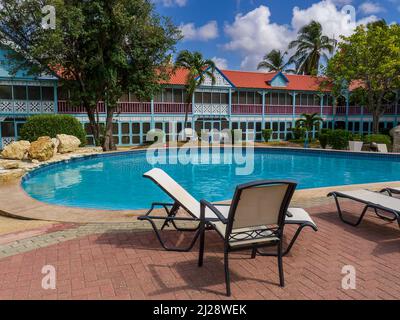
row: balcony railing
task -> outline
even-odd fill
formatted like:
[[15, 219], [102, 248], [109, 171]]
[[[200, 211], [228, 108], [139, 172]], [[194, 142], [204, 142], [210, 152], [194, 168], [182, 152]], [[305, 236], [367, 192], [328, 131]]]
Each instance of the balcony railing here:
[[[134, 114], [151, 114], [151, 102], [119, 102], [115, 113]], [[186, 105], [183, 103], [154, 103], [154, 113], [161, 114], [181, 114], [185, 113], [185, 109]], [[80, 106], [76, 107], [71, 105], [68, 101], [59, 101], [58, 106], [58, 113], [64, 113], [81, 114], [86, 113], [85, 107]], [[99, 113], [105, 113], [106, 110], [104, 102], [99, 102], [97, 107]], [[189, 107], [189, 114], [192, 110], [191, 104]]]
[[191, 114], [192, 112], [192, 105], [191, 103], [188, 107], [186, 103], [161, 103], [155, 102], [154, 105], [154, 113], [159, 114], [184, 114], [186, 110], [187, 106], [188, 108], [188, 113]]
[[22, 115], [39, 114], [43, 114], [43, 113], [47, 114], [55, 112], [55, 106], [54, 101], [45, 101], [23, 100], [8, 100], [0, 99], [0, 114], [18, 114]]
[[[189, 114], [215, 114], [228, 115], [228, 105], [196, 105], [194, 110], [192, 104], [188, 106], [184, 103], [168, 103], [154, 102], [154, 114], [184, 114], [187, 106]], [[151, 102], [119, 102], [115, 113], [132, 114], [151, 114]], [[245, 104], [233, 104], [231, 108], [232, 114], [239, 115], [261, 115], [263, 112], [263, 106], [260, 104], [249, 105]], [[293, 115], [293, 105], [266, 105], [264, 111], [265, 115]], [[85, 108], [81, 106], [75, 107], [66, 101], [58, 101], [58, 113], [85, 114], [86, 112]], [[331, 106], [323, 106], [322, 111], [322, 115], [346, 115], [346, 106], [335, 107]], [[296, 116], [303, 114], [321, 113], [321, 106], [296, 106], [295, 111]], [[350, 106], [348, 110], [348, 115], [370, 115], [371, 113], [365, 107], [355, 106]], [[396, 105], [388, 105], [385, 114], [390, 115], [396, 114]], [[98, 113], [105, 113], [106, 109], [103, 102], [98, 102]], [[6, 103], [3, 109], [8, 108], [10, 113], [14, 111], [14, 103]], [[37, 111], [39, 114], [43, 109], [39, 109]]]
[[237, 104], [233, 104], [231, 110], [232, 114], [262, 114], [262, 105], [256, 104], [258, 105], [253, 105]]
[[[370, 115], [371, 113], [366, 107], [354, 106], [349, 106], [348, 113], [350, 115], [359, 115], [363, 114], [366, 115]], [[396, 106], [394, 105], [386, 105], [386, 110], [385, 114], [388, 115], [395, 115], [396, 113]], [[339, 115], [346, 115], [346, 107], [344, 106], [338, 106], [340, 107], [336, 107], [336, 114]], [[397, 114], [399, 113], [400, 109], [398, 109]]]

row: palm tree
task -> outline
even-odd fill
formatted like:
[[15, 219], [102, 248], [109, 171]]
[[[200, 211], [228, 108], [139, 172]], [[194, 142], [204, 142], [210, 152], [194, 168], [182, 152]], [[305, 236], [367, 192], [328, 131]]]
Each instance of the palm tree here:
[[314, 127], [319, 127], [320, 123], [324, 120], [319, 116], [319, 113], [314, 113], [312, 114], [303, 114], [302, 113], [301, 118], [296, 121], [296, 126], [298, 127], [302, 127], [307, 129], [307, 131], [312, 131]]
[[313, 21], [311, 23], [301, 28], [298, 34], [297, 40], [292, 41], [289, 45], [289, 49], [293, 49], [296, 48], [296, 53], [290, 58], [289, 62], [295, 63], [297, 72], [299, 74], [314, 75], [318, 74], [321, 57], [328, 61], [328, 54], [333, 54], [337, 41], [322, 34], [322, 26], [319, 22]]
[[178, 55], [176, 59], [175, 67], [180, 68], [184, 68], [189, 71], [186, 80], [186, 98], [185, 117], [184, 128], [187, 128], [188, 117], [188, 113], [189, 107], [192, 102], [192, 98], [197, 88], [203, 84], [206, 79], [206, 77], [210, 77], [212, 81], [212, 85], [214, 85], [216, 80], [214, 74], [216, 67], [214, 62], [210, 59], [205, 59], [200, 52], [191, 52], [187, 50], [182, 50]]
[[288, 66], [292, 63], [290, 62], [285, 62], [285, 57], [288, 53], [287, 52], [283, 52], [280, 50], [272, 50], [272, 51], [265, 55], [262, 61], [258, 64], [258, 69], [266, 69], [271, 72], [294, 72], [294, 70], [290, 69], [288, 69]]

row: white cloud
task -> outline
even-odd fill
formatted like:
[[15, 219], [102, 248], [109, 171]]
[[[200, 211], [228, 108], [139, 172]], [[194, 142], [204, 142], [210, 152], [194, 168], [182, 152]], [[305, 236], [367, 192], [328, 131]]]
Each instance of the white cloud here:
[[163, 6], [168, 7], [173, 7], [175, 6], [182, 7], [186, 6], [187, 2], [187, 0], [155, 0], [156, 3], [161, 3]]
[[364, 14], [374, 14], [382, 12], [384, 12], [386, 9], [376, 2], [366, 1], [359, 6], [359, 11]]
[[[355, 11], [352, 19], [349, 14], [338, 9], [332, 0], [324, 0], [305, 9], [294, 6], [292, 20], [290, 25], [282, 25], [271, 22], [271, 13], [269, 8], [263, 5], [245, 14], [238, 14], [232, 24], [226, 24], [224, 29], [226, 34], [231, 40], [223, 46], [226, 50], [235, 51], [242, 55], [241, 69], [255, 69], [257, 65], [265, 54], [273, 49], [286, 50], [290, 42], [295, 39], [300, 28], [314, 20], [321, 22], [325, 34], [338, 40], [340, 35], [350, 35], [353, 31], [356, 25], [377, 20], [376, 16], [369, 16], [361, 20], [356, 22]], [[335, 0], [343, 2], [347, 0]]]
[[227, 59], [224, 58], [214, 57], [212, 59], [216, 65], [219, 69], [228, 69], [228, 63]]
[[216, 21], [211, 21], [206, 24], [200, 27], [196, 28], [195, 24], [193, 23], [181, 24], [180, 28], [184, 37], [184, 40], [191, 40], [206, 41], [214, 39], [218, 37], [218, 25]]

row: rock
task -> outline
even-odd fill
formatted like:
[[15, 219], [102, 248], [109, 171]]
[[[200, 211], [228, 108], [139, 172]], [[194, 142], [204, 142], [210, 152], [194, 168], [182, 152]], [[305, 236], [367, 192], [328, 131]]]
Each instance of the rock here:
[[31, 144], [29, 151], [29, 156], [31, 159], [35, 159], [41, 161], [46, 161], [52, 158], [53, 156], [54, 150], [54, 146], [51, 138], [49, 137], [40, 137], [39, 139]]
[[69, 135], [61, 134], [60, 134], [55, 137], [59, 140], [58, 152], [62, 154], [76, 151], [79, 147], [81, 143], [81, 142], [77, 137]]
[[34, 164], [38, 164], [40, 162], [38, 160], [34, 159], [33, 159], [30, 161]]
[[26, 171], [22, 169], [18, 169], [14, 170], [0, 170], [0, 184], [3, 183], [4, 183], [17, 179], [21, 178], [25, 173]]
[[30, 147], [30, 143], [31, 142], [22, 140], [20, 141], [14, 142], [10, 144], [5, 147], [1, 154], [4, 159], [11, 159], [20, 160], [24, 159], [27, 154]]
[[60, 144], [60, 142], [57, 138], [53, 138], [50, 140], [52, 140], [54, 147], [53, 153], [53, 157], [57, 155], [58, 151], [58, 148]]
[[4, 161], [0, 161], [0, 167], [7, 170], [15, 169], [19, 169], [20, 167], [20, 165], [18, 161], [6, 161], [2, 160]]
[[397, 128], [392, 129], [391, 133], [393, 137], [393, 152], [398, 153], [400, 153], [400, 126], [396, 127]]
[[103, 151], [102, 147], [84, 147], [77, 149], [75, 153], [78, 154], [89, 154], [102, 153]]

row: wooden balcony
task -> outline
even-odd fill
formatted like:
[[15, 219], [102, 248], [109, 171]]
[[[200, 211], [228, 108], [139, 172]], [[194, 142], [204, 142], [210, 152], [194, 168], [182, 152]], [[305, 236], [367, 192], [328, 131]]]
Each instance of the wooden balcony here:
[[[115, 113], [131, 114], [151, 114], [151, 102], [119, 102]], [[186, 106], [184, 103], [159, 103], [155, 102], [154, 105], [154, 113], [161, 114], [184, 114]], [[71, 105], [68, 101], [59, 101], [58, 106], [58, 112], [68, 114], [82, 114], [86, 113], [85, 107], [80, 106], [76, 107]], [[99, 102], [97, 107], [99, 113], [105, 113], [106, 109], [104, 103], [105, 102]], [[189, 107], [189, 114], [192, 110], [191, 104]]]
[[[154, 114], [184, 114], [187, 107], [189, 114], [213, 114], [228, 115], [228, 105], [200, 105], [196, 104], [194, 109], [191, 103], [188, 107], [185, 103], [168, 103], [154, 102]], [[265, 105], [265, 115], [294, 115], [298, 116], [305, 114], [321, 113], [321, 106], [296, 106], [295, 113], [292, 105]], [[129, 114], [151, 114], [151, 102], [119, 102], [116, 113]], [[231, 113], [234, 115], [262, 115], [264, 107], [260, 104], [233, 104], [231, 107]], [[65, 101], [58, 101], [58, 112], [68, 114], [85, 114], [86, 110], [81, 106], [77, 107], [71, 106], [69, 102]], [[346, 106], [335, 107], [331, 106], [324, 106], [322, 109], [322, 114], [327, 116], [332, 115], [346, 115]], [[368, 115], [372, 114], [365, 107], [355, 106], [349, 106], [348, 115]], [[387, 109], [386, 115], [396, 115], [396, 105], [389, 105]], [[98, 113], [105, 113], [106, 109], [103, 102], [98, 102]]]

